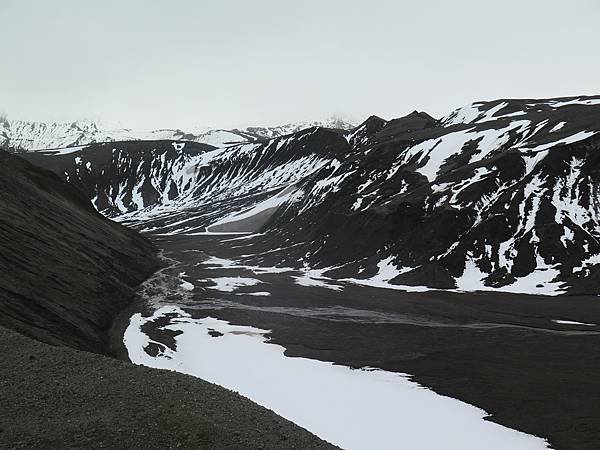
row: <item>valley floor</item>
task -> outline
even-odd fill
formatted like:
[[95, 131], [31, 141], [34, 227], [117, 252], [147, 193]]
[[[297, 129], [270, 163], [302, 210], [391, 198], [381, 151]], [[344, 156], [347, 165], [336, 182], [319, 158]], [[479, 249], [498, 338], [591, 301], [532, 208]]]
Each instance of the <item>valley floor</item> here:
[[[156, 308], [167, 303], [178, 305], [195, 318], [212, 317], [235, 324], [271, 330], [270, 342], [283, 345], [286, 355], [310, 358], [358, 368], [367, 366], [411, 375], [415, 381], [440, 393], [480, 407], [492, 415], [488, 419], [511, 428], [548, 439], [554, 449], [596, 449], [600, 438], [600, 397], [596, 383], [600, 376], [600, 301], [595, 297], [545, 297], [500, 293], [404, 292], [324, 279], [302, 272], [244, 265], [241, 261], [251, 238], [232, 240], [236, 236], [185, 236], [153, 237], [173, 264], [159, 275], [175, 284], [173, 290], [147, 284], [145, 295]], [[163, 332], [162, 323], [145, 330], [155, 342], [164, 344], [163, 348], [173, 347], [175, 335]], [[397, 444], [403, 443], [400, 430]]]

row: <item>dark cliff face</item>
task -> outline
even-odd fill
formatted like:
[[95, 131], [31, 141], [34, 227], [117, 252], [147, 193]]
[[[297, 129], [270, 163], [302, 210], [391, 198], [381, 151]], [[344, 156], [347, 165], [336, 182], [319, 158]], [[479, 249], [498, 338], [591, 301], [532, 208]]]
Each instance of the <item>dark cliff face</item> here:
[[152, 273], [157, 266], [154, 247], [144, 238], [133, 231], [110, 221], [98, 213], [83, 194], [51, 172], [34, 166], [19, 157], [0, 151], [0, 325], [47, 343], [102, 353], [108, 350], [106, 333], [114, 318], [131, 300], [136, 286]]

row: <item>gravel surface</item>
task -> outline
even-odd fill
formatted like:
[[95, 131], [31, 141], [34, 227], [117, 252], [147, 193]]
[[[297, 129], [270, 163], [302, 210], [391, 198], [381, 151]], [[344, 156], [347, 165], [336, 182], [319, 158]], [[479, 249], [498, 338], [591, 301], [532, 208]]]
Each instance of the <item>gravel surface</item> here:
[[334, 448], [303, 429], [235, 393], [196, 378], [177, 373], [138, 366], [111, 358], [63, 347], [57, 347], [38, 342], [0, 326], [0, 338], [3, 343], [3, 351], [0, 357], [0, 448], [103, 448], [122, 449], [141, 448], [282, 449]]

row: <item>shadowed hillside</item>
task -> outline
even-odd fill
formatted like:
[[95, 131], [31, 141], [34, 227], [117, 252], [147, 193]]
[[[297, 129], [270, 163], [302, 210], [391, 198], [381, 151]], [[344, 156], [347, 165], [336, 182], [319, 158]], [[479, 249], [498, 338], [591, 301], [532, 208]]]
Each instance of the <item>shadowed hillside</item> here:
[[50, 172], [33, 166], [19, 157], [0, 152], [0, 262], [0, 324], [41, 341], [102, 353], [108, 350], [106, 332], [114, 318], [131, 300], [136, 286], [155, 270], [158, 264], [154, 256], [156, 250], [145, 238], [105, 218], [96, 211], [82, 194]]

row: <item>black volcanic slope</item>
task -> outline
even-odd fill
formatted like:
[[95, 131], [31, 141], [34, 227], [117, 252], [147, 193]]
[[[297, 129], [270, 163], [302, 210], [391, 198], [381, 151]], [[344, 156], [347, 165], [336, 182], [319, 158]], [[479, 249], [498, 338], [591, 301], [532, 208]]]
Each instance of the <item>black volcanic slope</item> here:
[[63, 345], [96, 352], [104, 352], [108, 349], [106, 333], [114, 318], [131, 300], [136, 286], [155, 270], [158, 264], [154, 257], [155, 249], [146, 239], [118, 224], [113, 223], [96, 212], [85, 197], [76, 189], [65, 183], [52, 173], [38, 168], [15, 156], [0, 152], [0, 265], [0, 324], [47, 343]]
[[183, 448], [188, 449], [335, 449], [303, 429], [231, 391], [193, 377], [177, 373], [137, 366], [111, 358], [63, 347], [54, 347], [29, 339], [0, 326], [0, 339], [4, 346], [0, 358], [0, 449], [60, 449], [64, 448], [157, 449]]

